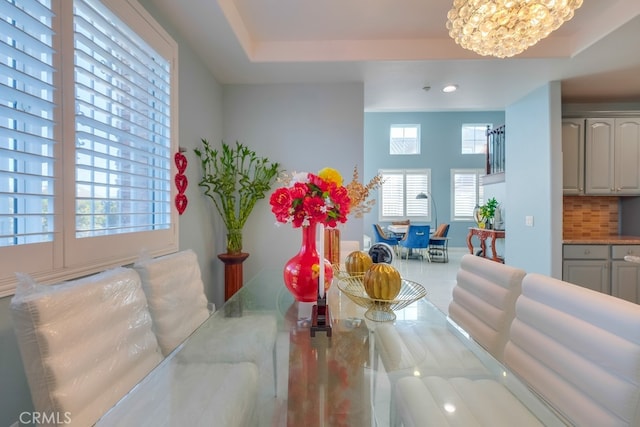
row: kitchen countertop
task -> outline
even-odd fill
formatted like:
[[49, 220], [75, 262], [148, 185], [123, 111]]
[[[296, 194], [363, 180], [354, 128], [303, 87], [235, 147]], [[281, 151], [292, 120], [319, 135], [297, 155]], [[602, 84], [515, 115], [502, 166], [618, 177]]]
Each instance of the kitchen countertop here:
[[611, 245], [620, 244], [640, 244], [640, 236], [596, 236], [592, 237], [584, 237], [569, 239], [563, 239], [563, 244], [613, 244]]

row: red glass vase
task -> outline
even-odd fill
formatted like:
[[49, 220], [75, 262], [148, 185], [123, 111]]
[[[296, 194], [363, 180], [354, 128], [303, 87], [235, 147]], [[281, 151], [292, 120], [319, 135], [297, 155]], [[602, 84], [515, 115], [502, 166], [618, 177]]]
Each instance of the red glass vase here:
[[[316, 302], [318, 297], [319, 263], [319, 255], [316, 246], [316, 224], [302, 227], [302, 242], [300, 251], [285, 264], [284, 271], [284, 281], [287, 288], [298, 302]], [[331, 263], [323, 257], [324, 269], [325, 269], [324, 286], [325, 292], [329, 289], [333, 276], [333, 272]]]

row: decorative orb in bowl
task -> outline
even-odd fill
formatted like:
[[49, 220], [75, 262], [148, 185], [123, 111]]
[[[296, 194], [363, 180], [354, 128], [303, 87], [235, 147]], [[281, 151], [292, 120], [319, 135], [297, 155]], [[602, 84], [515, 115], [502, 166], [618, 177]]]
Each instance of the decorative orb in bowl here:
[[368, 296], [373, 299], [386, 300], [392, 300], [399, 294], [401, 287], [401, 276], [396, 268], [389, 264], [374, 264], [364, 273], [363, 284]]
[[355, 303], [367, 309], [365, 313], [366, 318], [373, 321], [392, 321], [396, 319], [395, 310], [400, 310], [423, 297], [427, 294], [425, 289], [421, 284], [401, 278], [400, 292], [391, 300], [387, 300], [372, 298], [367, 294], [364, 285], [363, 277], [353, 277], [344, 272], [344, 274], [337, 273], [336, 277], [338, 280], [338, 288], [349, 298]]
[[371, 267], [373, 263], [372, 259], [367, 252], [361, 251], [352, 251], [345, 259], [345, 268], [348, 273], [353, 276], [360, 276], [364, 274]]

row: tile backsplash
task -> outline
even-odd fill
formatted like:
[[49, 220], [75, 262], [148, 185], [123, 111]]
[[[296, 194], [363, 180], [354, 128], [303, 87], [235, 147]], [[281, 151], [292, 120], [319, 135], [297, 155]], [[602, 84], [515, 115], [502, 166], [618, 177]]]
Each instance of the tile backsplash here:
[[563, 196], [563, 239], [595, 238], [599, 237], [619, 235], [619, 198], [608, 196]]

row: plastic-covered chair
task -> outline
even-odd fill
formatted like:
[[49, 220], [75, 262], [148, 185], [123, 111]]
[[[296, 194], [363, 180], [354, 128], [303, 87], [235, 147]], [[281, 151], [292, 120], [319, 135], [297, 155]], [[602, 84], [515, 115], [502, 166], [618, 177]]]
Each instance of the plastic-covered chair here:
[[434, 262], [441, 262], [445, 263], [448, 262], [448, 237], [447, 237], [450, 226], [449, 224], [440, 224], [433, 235], [429, 238], [429, 247], [428, 249], [430, 261]]
[[[141, 279], [143, 291], [146, 295], [155, 333], [163, 353], [166, 357], [171, 352], [200, 326], [210, 315], [197, 256], [193, 250], [189, 249], [156, 258], [144, 258], [133, 264]], [[241, 316], [235, 317], [218, 316], [208, 322], [220, 331], [215, 337], [209, 337], [206, 349], [202, 354], [182, 353], [183, 357], [187, 354], [191, 359], [206, 362], [253, 362], [258, 366], [262, 391], [268, 394], [276, 391], [276, 346], [277, 322], [275, 316], [270, 313], [244, 312]], [[244, 336], [243, 340], [235, 339], [239, 336]], [[271, 353], [272, 357], [266, 357]]]
[[429, 252], [428, 252], [430, 236], [430, 225], [416, 225], [410, 224], [404, 237], [398, 241], [399, 246], [407, 249], [407, 259], [408, 259], [410, 251], [419, 250], [426, 253], [427, 258], [429, 259]]
[[376, 243], [385, 243], [389, 245], [397, 252], [398, 244], [398, 238], [394, 236], [387, 235], [382, 229], [379, 224], [372, 224]]
[[9, 306], [36, 414], [71, 414], [72, 420], [68, 422], [75, 426], [91, 426], [157, 365], [162, 361], [161, 351], [152, 329], [152, 321], [138, 274], [133, 270], [120, 267], [91, 276], [47, 286], [35, 283], [29, 276], [22, 277]]

